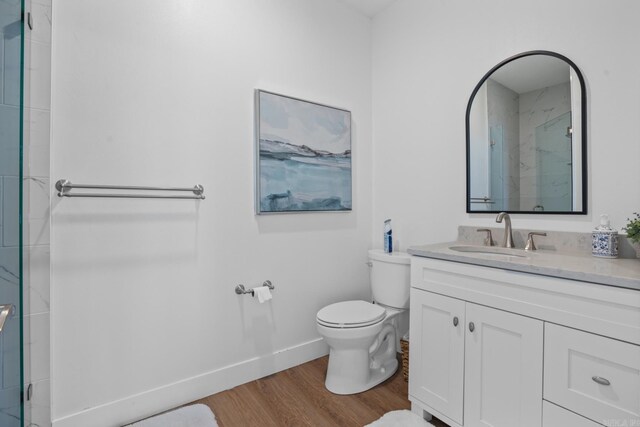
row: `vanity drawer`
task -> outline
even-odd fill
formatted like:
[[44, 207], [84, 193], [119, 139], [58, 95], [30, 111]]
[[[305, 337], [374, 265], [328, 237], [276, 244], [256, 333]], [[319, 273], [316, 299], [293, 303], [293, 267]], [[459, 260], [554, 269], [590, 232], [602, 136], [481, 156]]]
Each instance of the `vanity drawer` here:
[[546, 322], [545, 327], [544, 367], [544, 398], [570, 410], [605, 425], [640, 425], [640, 346], [635, 345], [552, 324]]
[[543, 427], [601, 427], [601, 425], [556, 405], [543, 400]]

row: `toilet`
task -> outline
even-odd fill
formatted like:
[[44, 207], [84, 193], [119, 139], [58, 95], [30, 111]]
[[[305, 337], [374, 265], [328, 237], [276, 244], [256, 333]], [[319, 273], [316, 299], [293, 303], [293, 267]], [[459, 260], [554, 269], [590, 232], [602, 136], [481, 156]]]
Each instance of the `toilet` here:
[[386, 380], [395, 373], [398, 367], [396, 352], [400, 350], [399, 340], [408, 329], [408, 316], [410, 285], [410, 255], [402, 252], [385, 253], [381, 250], [370, 250], [368, 254], [371, 270], [370, 283], [374, 303], [360, 300], [339, 302], [326, 306], [317, 312], [317, 330], [330, 347], [329, 360], [325, 384], [327, 389], [333, 393], [342, 395], [363, 392]]

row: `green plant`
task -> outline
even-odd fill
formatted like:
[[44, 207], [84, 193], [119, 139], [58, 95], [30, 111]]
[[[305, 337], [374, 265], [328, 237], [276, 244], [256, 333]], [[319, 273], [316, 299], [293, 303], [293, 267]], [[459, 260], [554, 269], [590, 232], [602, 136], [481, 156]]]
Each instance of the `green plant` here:
[[640, 213], [636, 212], [634, 213], [635, 217], [633, 218], [627, 218], [628, 222], [626, 226], [622, 229], [626, 231], [628, 239], [636, 243], [640, 243]]

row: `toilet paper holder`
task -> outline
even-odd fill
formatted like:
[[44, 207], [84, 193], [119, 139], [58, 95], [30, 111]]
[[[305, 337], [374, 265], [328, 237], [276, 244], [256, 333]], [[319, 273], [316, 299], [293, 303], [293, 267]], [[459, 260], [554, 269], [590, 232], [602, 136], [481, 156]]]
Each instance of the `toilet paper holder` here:
[[[250, 294], [253, 298], [254, 294], [254, 293], [253, 289], [246, 289], [243, 284], [238, 284], [235, 289], [235, 293], [239, 295]], [[267, 280], [263, 282], [262, 286], [268, 287], [270, 290], [274, 290], [274, 286], [270, 280]]]

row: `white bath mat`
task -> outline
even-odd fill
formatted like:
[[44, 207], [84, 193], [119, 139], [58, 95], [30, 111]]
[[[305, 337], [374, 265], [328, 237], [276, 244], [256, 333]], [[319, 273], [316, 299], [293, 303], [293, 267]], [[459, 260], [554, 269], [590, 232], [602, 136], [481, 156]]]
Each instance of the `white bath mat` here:
[[207, 405], [199, 404], [195, 405], [187, 406], [146, 419], [130, 425], [130, 427], [217, 427], [218, 425], [214, 415]]
[[434, 427], [433, 425], [417, 415], [407, 410], [395, 410], [387, 413], [379, 419], [364, 427], [427, 427], [429, 426]]

